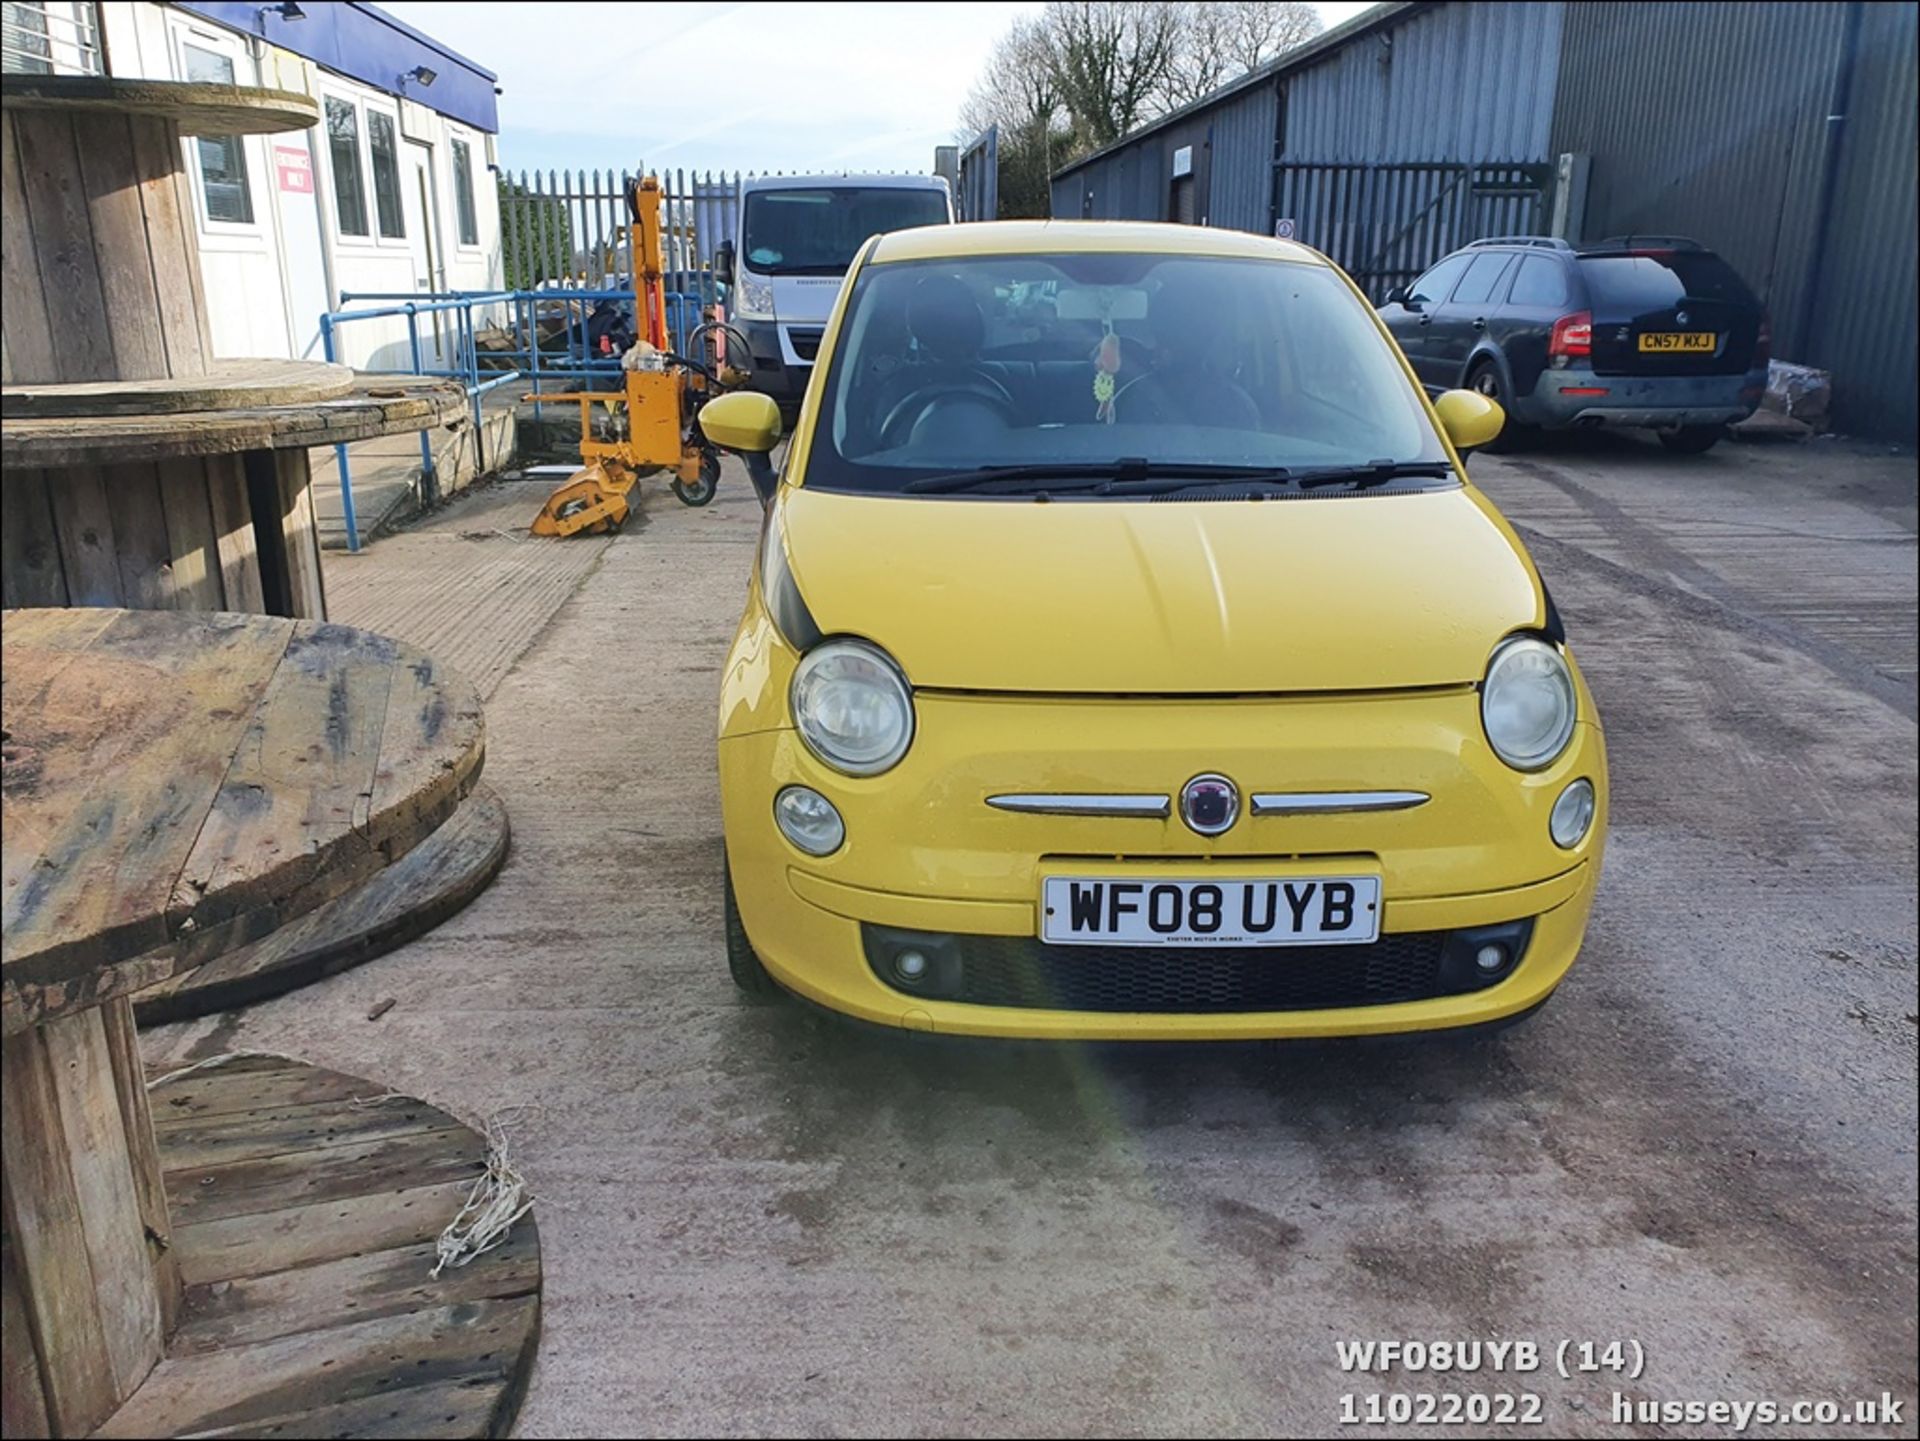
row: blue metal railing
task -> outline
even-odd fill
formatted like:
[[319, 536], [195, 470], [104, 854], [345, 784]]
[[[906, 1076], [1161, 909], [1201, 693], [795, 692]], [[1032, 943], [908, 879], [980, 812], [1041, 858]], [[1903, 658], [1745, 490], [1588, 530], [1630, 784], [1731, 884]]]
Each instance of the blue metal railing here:
[[[534, 290], [417, 293], [343, 292], [340, 309], [321, 315], [319, 326], [325, 360], [338, 361], [338, 328], [354, 321], [405, 318], [411, 368], [372, 371], [460, 380], [471, 407], [477, 470], [485, 470], [482, 396], [512, 381], [529, 382], [535, 397], [535, 419], [542, 418], [539, 396], [545, 383], [577, 385], [620, 375], [620, 357], [594, 355], [589, 332], [589, 305], [634, 300], [631, 289], [558, 288]], [[505, 371], [482, 380], [475, 311], [505, 307], [513, 346], [485, 351], [489, 363], [509, 366]], [[426, 365], [419, 317], [445, 314], [454, 318], [452, 369]], [[675, 349], [684, 350], [689, 333], [699, 322], [699, 304], [696, 296], [668, 294], [669, 333]], [[360, 549], [347, 445], [335, 445], [349, 551]], [[422, 487], [431, 499], [439, 487], [429, 433], [421, 431]], [[542, 345], [538, 324], [558, 311], [561, 346], [549, 354]], [[371, 302], [371, 309], [345, 308]]]

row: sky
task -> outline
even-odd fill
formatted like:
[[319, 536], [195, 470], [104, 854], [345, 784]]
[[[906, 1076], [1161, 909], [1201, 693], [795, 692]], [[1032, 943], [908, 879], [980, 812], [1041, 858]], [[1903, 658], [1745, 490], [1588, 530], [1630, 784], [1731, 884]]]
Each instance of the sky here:
[[[709, 3], [705, 0], [641, 3], [474, 4], [469, 0], [381, 0], [382, 8], [500, 76], [500, 164], [512, 174], [524, 169], [929, 170], [936, 145], [954, 143], [959, 108], [997, 39], [1015, 17], [1042, 8], [1038, 3]], [[1329, 28], [1370, 7], [1363, 2], [1316, 5]]]

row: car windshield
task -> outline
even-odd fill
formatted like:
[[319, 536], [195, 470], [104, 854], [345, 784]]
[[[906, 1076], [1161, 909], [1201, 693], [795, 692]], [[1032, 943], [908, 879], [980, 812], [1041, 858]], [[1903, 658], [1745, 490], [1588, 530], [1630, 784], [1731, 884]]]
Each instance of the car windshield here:
[[1397, 480], [1401, 466], [1434, 471], [1445, 454], [1391, 348], [1361, 300], [1328, 268], [1282, 261], [1117, 253], [999, 256], [868, 265], [857, 280], [826, 382], [805, 484], [875, 492], [964, 489], [970, 476], [1044, 479], [1050, 468], [1081, 477], [1115, 465], [1138, 476], [1270, 475], [1281, 480], [1357, 468]]
[[937, 189], [890, 187], [814, 187], [750, 192], [745, 200], [744, 259], [749, 269], [768, 275], [835, 275], [844, 273], [862, 243], [873, 234], [948, 222], [949, 214], [945, 193]]

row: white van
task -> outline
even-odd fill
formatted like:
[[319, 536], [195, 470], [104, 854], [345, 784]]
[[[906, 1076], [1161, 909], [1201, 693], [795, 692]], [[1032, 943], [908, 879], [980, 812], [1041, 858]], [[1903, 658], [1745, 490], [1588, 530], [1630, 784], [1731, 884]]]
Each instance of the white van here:
[[752, 388], [772, 396], [790, 420], [805, 392], [824, 327], [846, 271], [858, 249], [872, 234], [954, 221], [952, 196], [945, 178], [928, 175], [821, 174], [746, 178], [740, 182], [735, 238], [716, 247], [715, 278], [728, 285], [727, 318], [749, 339], [753, 362]]

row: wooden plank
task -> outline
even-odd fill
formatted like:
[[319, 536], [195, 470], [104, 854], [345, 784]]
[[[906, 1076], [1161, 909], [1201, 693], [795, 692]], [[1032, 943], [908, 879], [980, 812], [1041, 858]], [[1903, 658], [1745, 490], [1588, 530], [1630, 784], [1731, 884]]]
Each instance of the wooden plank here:
[[286, 1207], [270, 1213], [271, 1225], [251, 1213], [176, 1228], [175, 1239], [182, 1277], [188, 1287], [312, 1265], [335, 1257], [432, 1241], [453, 1217], [472, 1186], [472, 1175], [407, 1188]]
[[[244, 1057], [216, 1067], [181, 1076], [150, 1092], [150, 1103], [157, 1127], [162, 1128], [192, 1118], [230, 1115], [235, 1113], [380, 1094], [380, 1088], [363, 1079], [277, 1058]], [[165, 1073], [164, 1069], [150, 1072], [149, 1080]]]
[[43, 1029], [10, 1037], [0, 1051], [0, 1152], [4, 1153], [6, 1220], [16, 1247], [24, 1301], [34, 1335], [49, 1339], [41, 1357], [45, 1397], [56, 1435], [84, 1435], [105, 1420], [119, 1404], [111, 1354], [96, 1303], [80, 1194], [69, 1166], [70, 1152]]
[[96, 266], [89, 210], [79, 182], [79, 159], [72, 118], [62, 115], [16, 110], [14, 116], [26, 214], [50, 332], [55, 341], [56, 379], [63, 381], [84, 381], [113, 378], [114, 357], [105, 300]]
[[308, 1158], [337, 1145], [362, 1145], [399, 1136], [448, 1128], [454, 1118], [422, 1101], [406, 1098], [367, 1103], [357, 1109], [339, 1100], [209, 1117], [162, 1118], [156, 1129], [170, 1169], [199, 1169], [296, 1153]]
[[[304, 404], [347, 396], [359, 381], [351, 367], [322, 361], [244, 358], [209, 360], [203, 373], [175, 376], [162, 372], [154, 376], [68, 384], [10, 384], [0, 391], [0, 414], [9, 419], [154, 414]], [[151, 294], [147, 316], [156, 354], [160, 348]], [[138, 253], [142, 269], [149, 269], [144, 249]], [[103, 258], [103, 283], [112, 278]], [[125, 197], [138, 207], [130, 190]], [[116, 321], [116, 346], [121, 343]]]
[[0, 1230], [0, 1434], [9, 1437], [45, 1437], [51, 1434], [38, 1355], [39, 1340], [32, 1328], [9, 1230]]
[[28, 606], [65, 606], [69, 602], [45, 474], [37, 469], [23, 469], [0, 476], [0, 601], [7, 609]]
[[169, 549], [169, 539], [156, 468], [151, 465], [119, 467], [105, 478], [108, 495], [114, 507], [115, 560], [119, 571], [122, 604], [135, 609], [178, 609]]
[[398, 861], [345, 894], [276, 929], [264, 937], [137, 993], [135, 1012], [142, 1026], [158, 1025], [251, 1004], [373, 959], [428, 931], [467, 904], [489, 884], [506, 858], [511, 831], [506, 809], [497, 794], [482, 782], [465, 798], [452, 816]]
[[[322, 880], [327, 871], [376, 868], [385, 862], [369, 853], [384, 837], [369, 837], [364, 816], [383, 757], [389, 690], [404, 674], [394, 642], [373, 633], [338, 626], [306, 623], [295, 626], [279, 664], [259, 699], [176, 885], [169, 918], [170, 932], [190, 918], [199, 931], [272, 904], [290, 891]], [[400, 854], [418, 837], [410, 834]]]
[[236, 455], [208, 455], [203, 462], [221, 575], [223, 608], [235, 612], [264, 613], [265, 608], [252, 513], [241, 458]]
[[124, 603], [116, 546], [113, 512], [107, 496], [104, 471], [99, 467], [65, 469], [47, 476], [49, 499], [56, 526], [60, 557], [71, 606], [117, 606]]
[[[200, 1438], [253, 1437], [352, 1437], [372, 1441], [383, 1438], [410, 1441], [507, 1435], [518, 1404], [518, 1380], [491, 1383], [483, 1376], [380, 1392], [354, 1400], [319, 1406], [307, 1411], [250, 1419], [236, 1426], [216, 1428], [196, 1433]], [[537, 1336], [529, 1334], [529, 1349]]]
[[76, 650], [55, 612], [10, 612], [0, 709], [17, 761], [9, 768], [8, 815], [28, 822], [20, 837], [6, 836], [9, 887], [4, 902], [5, 985], [9, 996], [85, 984], [87, 971], [122, 957], [136, 957], [173, 939], [165, 921], [168, 900], [294, 627], [291, 622], [220, 615], [189, 617], [138, 611], [119, 612]]
[[531, 1296], [444, 1306], [198, 1355], [168, 1357], [129, 1405], [96, 1434], [101, 1437], [149, 1437], [253, 1426], [266, 1418], [296, 1414], [377, 1396], [402, 1374], [420, 1386], [486, 1378], [506, 1383], [523, 1369], [538, 1329], [539, 1302]]
[[105, 1030], [143, 1225], [154, 1289], [159, 1302], [163, 1335], [171, 1336], [177, 1323], [181, 1299], [181, 1288], [155, 1130], [146, 1088], [146, 1077], [131, 1009], [124, 997], [99, 1008]]
[[54, 1019], [42, 1027], [48, 1063], [56, 1080], [57, 1102], [91, 1270], [91, 1284], [119, 1398], [131, 1394], [160, 1357], [164, 1340], [161, 1309], [146, 1239], [146, 1230], [101, 1008], [95, 1007]]
[[442, 1128], [354, 1145], [333, 1147], [307, 1155], [295, 1154], [166, 1172], [167, 1190], [176, 1233], [204, 1222], [239, 1216], [269, 1217], [287, 1207], [405, 1189], [478, 1174], [485, 1164], [486, 1144], [473, 1130], [455, 1123]]
[[159, 309], [128, 117], [97, 113], [73, 116], [79, 166], [76, 177], [86, 201], [93, 241], [94, 263], [105, 308], [104, 318], [113, 354], [115, 383], [168, 377], [168, 356], [160, 330]]
[[0, 432], [0, 464], [50, 467], [125, 463], [181, 456], [326, 446], [441, 426], [456, 430], [468, 424], [465, 395], [457, 385], [443, 380], [380, 376], [365, 378], [348, 397], [309, 405], [173, 415], [10, 420]]
[[[335, 1259], [194, 1287], [187, 1297], [184, 1320], [170, 1350], [176, 1355], [193, 1354], [293, 1335], [342, 1319], [344, 1312], [361, 1321], [436, 1306], [533, 1294], [540, 1287], [541, 1261], [537, 1228], [518, 1225], [501, 1245], [465, 1267], [449, 1269], [435, 1278], [436, 1244], [432, 1239], [364, 1252], [344, 1251]], [[456, 1211], [449, 1207], [441, 1222], [451, 1221]]]
[[221, 565], [209, 496], [205, 460], [176, 459], [159, 462], [156, 467], [170, 559], [174, 608], [197, 610], [222, 610], [223, 588]]
[[[437, 827], [451, 812], [450, 797], [457, 801], [474, 786], [484, 761], [485, 717], [476, 693], [462, 677], [439, 666], [431, 657], [416, 651], [408, 664], [394, 674], [381, 750], [382, 762], [369, 798], [369, 809], [376, 816], [388, 816], [387, 825]], [[450, 748], [459, 757], [451, 768], [447, 763]]]
[[13, 74], [6, 85], [9, 108], [66, 114], [103, 112], [157, 118], [195, 135], [263, 134], [308, 129], [320, 120], [318, 101], [303, 93], [260, 87], [122, 77]]
[[21, 171], [14, 112], [0, 110], [0, 292], [6, 300], [0, 308], [0, 334], [4, 335], [6, 382], [53, 381], [60, 375], [56, 343], [41, 290], [32, 229]]
[[275, 452], [276, 475], [288, 577], [296, 615], [303, 619], [325, 620], [326, 608], [316, 518], [312, 499], [308, 452], [302, 448]]
[[182, 150], [177, 126], [136, 122], [131, 123], [131, 150], [148, 237], [147, 251], [154, 276], [159, 306], [158, 315], [170, 375], [187, 376], [202, 373], [213, 357], [195, 219], [182, 163]]

